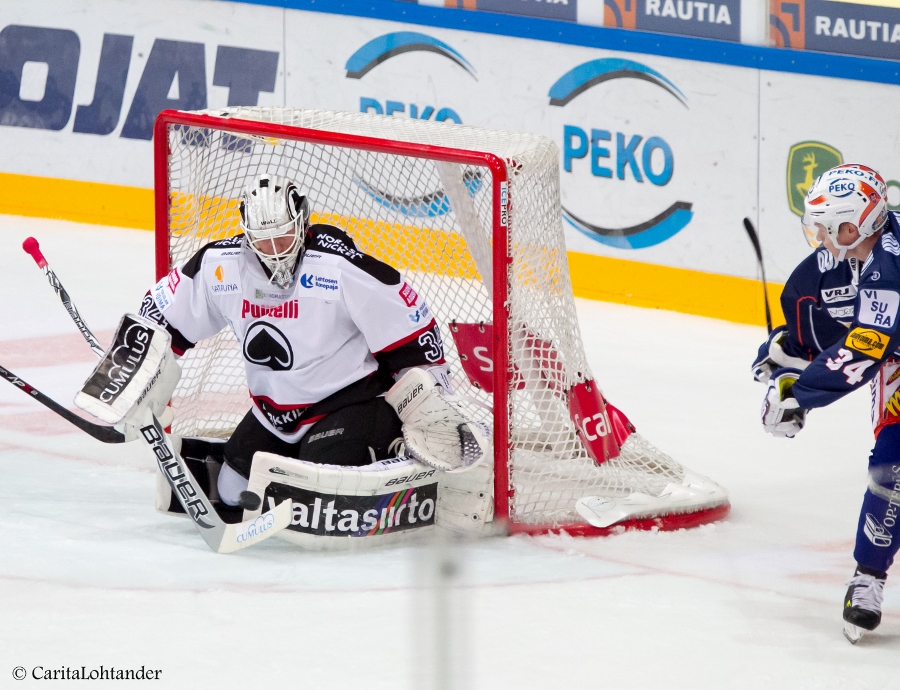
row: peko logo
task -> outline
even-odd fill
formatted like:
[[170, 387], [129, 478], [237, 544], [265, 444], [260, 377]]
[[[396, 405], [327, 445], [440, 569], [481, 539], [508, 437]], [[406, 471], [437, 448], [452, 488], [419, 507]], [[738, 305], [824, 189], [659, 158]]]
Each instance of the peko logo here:
[[[430, 53], [441, 57], [460, 68], [471, 78], [478, 79], [474, 66], [457, 50], [443, 41], [423, 33], [410, 31], [400, 31], [385, 34], [370, 40], [354, 52], [345, 63], [346, 78], [360, 80], [377, 67], [398, 56], [415, 53]], [[366, 177], [363, 172], [359, 171], [354, 175], [353, 182], [378, 204], [399, 215], [412, 218], [431, 218], [445, 215], [450, 212], [450, 200], [441, 187], [422, 194], [414, 184], [407, 185], [405, 189], [391, 189]], [[366, 95], [360, 97], [358, 110], [387, 116], [402, 115], [415, 119], [462, 124], [462, 118], [455, 109], [445, 106], [410, 102]], [[469, 169], [464, 173], [464, 183], [471, 197], [482, 187], [482, 171]], [[441, 86], [440, 70], [428, 72], [422, 69], [421, 82]], [[420, 71], [419, 60], [413, 69]], [[451, 72], [458, 72], [457, 68], [451, 67]], [[455, 76], [449, 73], [448, 78], [452, 80]], [[434, 92], [434, 88], [429, 87], [428, 92]]]
[[[675, 157], [672, 147], [663, 137], [656, 135], [645, 138], [642, 134], [615, 132], [605, 129], [566, 124], [563, 128], [563, 168], [566, 173], [574, 173], [576, 166], [594, 178], [623, 181], [629, 178], [640, 184], [647, 182], [656, 187], [665, 187], [673, 178], [675, 167]], [[687, 109], [687, 99], [677, 86], [662, 74], [644, 64], [622, 58], [603, 58], [580, 64], [567, 72], [554, 83], [549, 92], [550, 106], [565, 107], [582, 94], [603, 83], [623, 79], [633, 79], [650, 83], [666, 92]], [[671, 203], [661, 212], [641, 222], [624, 227], [604, 227], [580, 217], [564, 206], [563, 217], [574, 229], [594, 240], [606, 245], [624, 249], [638, 249], [653, 246], [669, 239], [689, 224], [693, 217], [692, 202], [678, 200]]]
[[857, 187], [855, 182], [853, 180], [843, 179], [839, 179], [829, 182], [828, 191], [833, 195], [839, 198], [847, 197], [856, 191]]

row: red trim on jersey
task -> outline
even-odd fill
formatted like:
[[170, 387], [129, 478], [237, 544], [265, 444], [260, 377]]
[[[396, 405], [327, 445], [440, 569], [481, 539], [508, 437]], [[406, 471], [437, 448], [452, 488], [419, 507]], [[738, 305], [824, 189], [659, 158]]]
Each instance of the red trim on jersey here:
[[797, 299], [796, 304], [796, 321], [798, 328], [798, 334], [797, 334], [800, 345], [806, 347], [802, 339], [802, 328], [800, 327], [801, 321], [800, 309], [801, 303], [805, 300], [811, 300], [815, 303], [817, 299], [813, 296], [804, 296]]
[[436, 320], [433, 318], [426, 326], [410, 335], [372, 354], [375, 356], [396, 349], [408, 343], [417, 338], [425, 332], [431, 330], [436, 324]]
[[308, 408], [314, 403], [301, 404], [285, 405], [276, 403], [270, 398], [266, 396], [256, 396], [251, 393], [250, 397], [256, 405], [257, 401], [262, 401], [276, 409], [283, 411], [287, 411]]

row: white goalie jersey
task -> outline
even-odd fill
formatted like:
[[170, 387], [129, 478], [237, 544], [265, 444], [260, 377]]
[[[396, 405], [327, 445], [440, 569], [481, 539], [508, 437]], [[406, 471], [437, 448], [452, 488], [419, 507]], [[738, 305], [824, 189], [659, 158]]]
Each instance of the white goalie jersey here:
[[273, 284], [257, 257], [246, 247], [243, 235], [209, 244], [157, 283], [145, 299], [140, 314], [165, 326], [172, 335], [176, 355], [227, 327], [232, 330], [242, 350], [254, 415], [283, 441], [297, 442], [312, 423], [338, 408], [377, 397], [393, 385], [392, 374], [409, 367], [444, 364], [443, 349], [439, 330], [425, 302], [394, 268], [359, 251], [348, 234], [329, 225], [313, 225], [293, 284], [285, 290]]

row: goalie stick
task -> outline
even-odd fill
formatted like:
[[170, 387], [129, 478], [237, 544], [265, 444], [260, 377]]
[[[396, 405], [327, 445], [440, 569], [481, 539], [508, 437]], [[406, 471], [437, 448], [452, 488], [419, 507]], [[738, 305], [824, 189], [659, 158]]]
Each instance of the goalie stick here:
[[760, 240], [757, 232], [750, 219], [746, 216], [743, 220], [744, 227], [754, 248], [761, 274], [761, 280], [763, 289], [764, 303], [767, 330], [770, 334], [773, 331], [772, 320], [767, 292], [767, 284]]
[[231, 553], [269, 538], [285, 528], [291, 523], [293, 515], [293, 503], [290, 499], [282, 501], [277, 506], [254, 519], [234, 524], [225, 523], [214, 510], [209, 499], [198, 484], [156, 417], [151, 414], [152, 422], [140, 428], [141, 438], [153, 451], [160, 471], [166, 479], [171, 489], [209, 547], [217, 553]]
[[12, 384], [69, 422], [94, 438], [104, 443], [123, 443], [125, 439], [124, 435], [112, 427], [93, 423], [77, 415], [39, 391], [4, 367], [0, 366], [0, 375]]
[[[292, 500], [284, 501], [272, 509], [251, 520], [234, 524], [225, 523], [215, 511], [210, 501], [187, 467], [157, 418], [151, 414], [152, 423], [140, 428], [141, 437], [153, 452], [161, 472], [169, 484], [172, 491], [210, 548], [217, 553], [231, 553], [269, 538], [289, 525], [293, 518]], [[80, 417], [48, 397], [8, 370], [0, 366], [0, 373], [4, 378], [65, 419], [98, 440], [105, 443], [123, 443], [126, 436], [109, 426], [95, 424]], [[99, 358], [106, 353], [76, 309], [68, 294], [44, 258], [36, 238], [27, 238], [22, 248], [32, 256], [47, 278], [90, 347]]]
[[22, 246], [24, 251], [32, 256], [38, 267], [42, 269], [51, 286], [59, 297], [71, 318], [95, 354], [101, 358], [104, 354], [104, 350], [84, 321], [65, 289], [41, 252], [38, 241], [34, 237], [29, 237], [24, 241]]

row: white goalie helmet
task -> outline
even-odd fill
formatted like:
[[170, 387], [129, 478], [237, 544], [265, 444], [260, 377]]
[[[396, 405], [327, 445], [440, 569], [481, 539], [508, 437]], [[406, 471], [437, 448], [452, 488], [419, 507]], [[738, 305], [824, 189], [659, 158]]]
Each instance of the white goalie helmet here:
[[[801, 220], [806, 239], [812, 247], [819, 247], [816, 237], [821, 225], [836, 248], [840, 250], [838, 261], [845, 259], [847, 251], [856, 247], [867, 238], [881, 231], [887, 220], [887, 187], [881, 175], [871, 168], [857, 164], [847, 164], [830, 169], [817, 178], [810, 187], [805, 200], [805, 212]], [[843, 245], [837, 240], [841, 223], [850, 223], [858, 229], [860, 236], [853, 244]]]
[[270, 283], [275, 283], [286, 290], [292, 284], [297, 263], [305, 244], [310, 215], [308, 200], [299, 190], [294, 182], [283, 177], [263, 173], [251, 182], [243, 191], [240, 205], [241, 225], [248, 247], [256, 254], [271, 273]]

